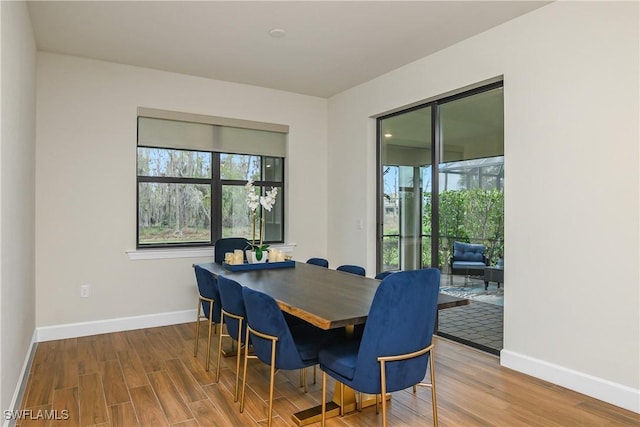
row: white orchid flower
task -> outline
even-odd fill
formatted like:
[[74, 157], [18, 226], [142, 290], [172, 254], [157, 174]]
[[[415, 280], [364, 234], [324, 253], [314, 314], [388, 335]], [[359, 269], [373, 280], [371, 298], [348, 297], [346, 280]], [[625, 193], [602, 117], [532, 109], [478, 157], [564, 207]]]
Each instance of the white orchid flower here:
[[245, 185], [245, 189], [247, 190], [246, 202], [251, 212], [255, 212], [259, 205], [259, 196], [255, 192], [255, 188], [253, 184], [253, 180], [249, 180]]
[[270, 212], [272, 208], [275, 203], [277, 194], [277, 188], [272, 187], [271, 191], [267, 191], [265, 196], [260, 197], [260, 203], [263, 207], [266, 210]]

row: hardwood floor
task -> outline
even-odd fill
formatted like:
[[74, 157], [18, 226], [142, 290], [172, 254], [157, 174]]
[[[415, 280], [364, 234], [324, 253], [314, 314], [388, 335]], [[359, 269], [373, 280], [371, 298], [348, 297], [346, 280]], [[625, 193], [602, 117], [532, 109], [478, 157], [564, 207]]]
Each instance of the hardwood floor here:
[[[222, 358], [219, 384], [214, 381], [217, 339], [213, 343], [211, 370], [205, 372], [206, 342], [206, 327], [202, 327], [198, 357], [193, 356], [195, 325], [191, 323], [40, 343], [36, 352], [21, 407], [26, 416], [17, 421], [17, 426], [182, 426], [251, 426], [266, 425], [268, 389], [268, 368], [258, 360], [250, 360], [245, 410], [241, 415], [233, 398], [235, 375], [235, 358]], [[439, 426], [640, 426], [640, 415], [502, 367], [494, 356], [436, 337], [436, 379]], [[321, 395], [320, 370], [317, 384], [313, 384], [309, 373], [309, 391], [306, 395], [299, 386], [299, 372], [281, 371], [276, 377], [273, 426], [293, 425], [290, 414], [320, 403]], [[430, 390], [419, 387], [415, 396], [410, 389], [394, 393], [388, 408], [388, 426], [432, 425]], [[380, 426], [382, 420], [373, 407], [328, 421], [327, 426]], [[44, 420], [46, 414], [60, 419]]]

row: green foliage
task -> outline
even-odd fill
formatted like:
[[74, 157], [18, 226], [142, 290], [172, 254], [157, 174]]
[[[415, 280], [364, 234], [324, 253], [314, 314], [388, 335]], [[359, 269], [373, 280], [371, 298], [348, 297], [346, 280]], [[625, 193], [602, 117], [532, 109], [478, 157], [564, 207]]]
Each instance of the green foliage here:
[[470, 190], [448, 191], [440, 193], [440, 217], [440, 265], [446, 264], [452, 250], [454, 241], [459, 241], [484, 244], [487, 249], [486, 254], [492, 264], [497, 262], [497, 258], [502, 257], [504, 230], [504, 203], [503, 192], [495, 189], [474, 189]]
[[[487, 249], [486, 254], [492, 264], [497, 263], [497, 259], [503, 257], [504, 246], [504, 196], [502, 191], [491, 189], [474, 189], [470, 190], [453, 190], [445, 191], [439, 194], [439, 267], [447, 264], [452, 252], [454, 241], [459, 241], [484, 244]], [[433, 233], [431, 210], [432, 199], [430, 193], [423, 193], [422, 242], [422, 263], [426, 266], [431, 265], [431, 252], [430, 239]], [[383, 262], [385, 267], [399, 265], [398, 238], [386, 239], [383, 248]]]

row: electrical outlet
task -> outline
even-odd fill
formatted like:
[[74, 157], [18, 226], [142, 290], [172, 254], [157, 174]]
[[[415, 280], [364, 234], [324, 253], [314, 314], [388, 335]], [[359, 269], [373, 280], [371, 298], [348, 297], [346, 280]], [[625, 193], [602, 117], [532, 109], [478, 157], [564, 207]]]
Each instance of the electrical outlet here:
[[89, 292], [90, 286], [88, 285], [81, 285], [80, 288], [80, 297], [83, 298], [88, 298], [89, 296]]

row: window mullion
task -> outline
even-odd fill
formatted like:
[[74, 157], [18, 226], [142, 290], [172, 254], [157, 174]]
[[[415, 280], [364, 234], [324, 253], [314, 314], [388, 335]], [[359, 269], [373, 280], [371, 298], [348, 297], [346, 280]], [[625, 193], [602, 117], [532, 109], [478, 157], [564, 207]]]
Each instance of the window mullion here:
[[220, 172], [220, 153], [212, 152], [212, 171], [210, 184], [211, 186], [211, 204], [210, 208], [211, 210], [211, 230], [212, 242], [213, 242], [222, 237], [222, 182]]

